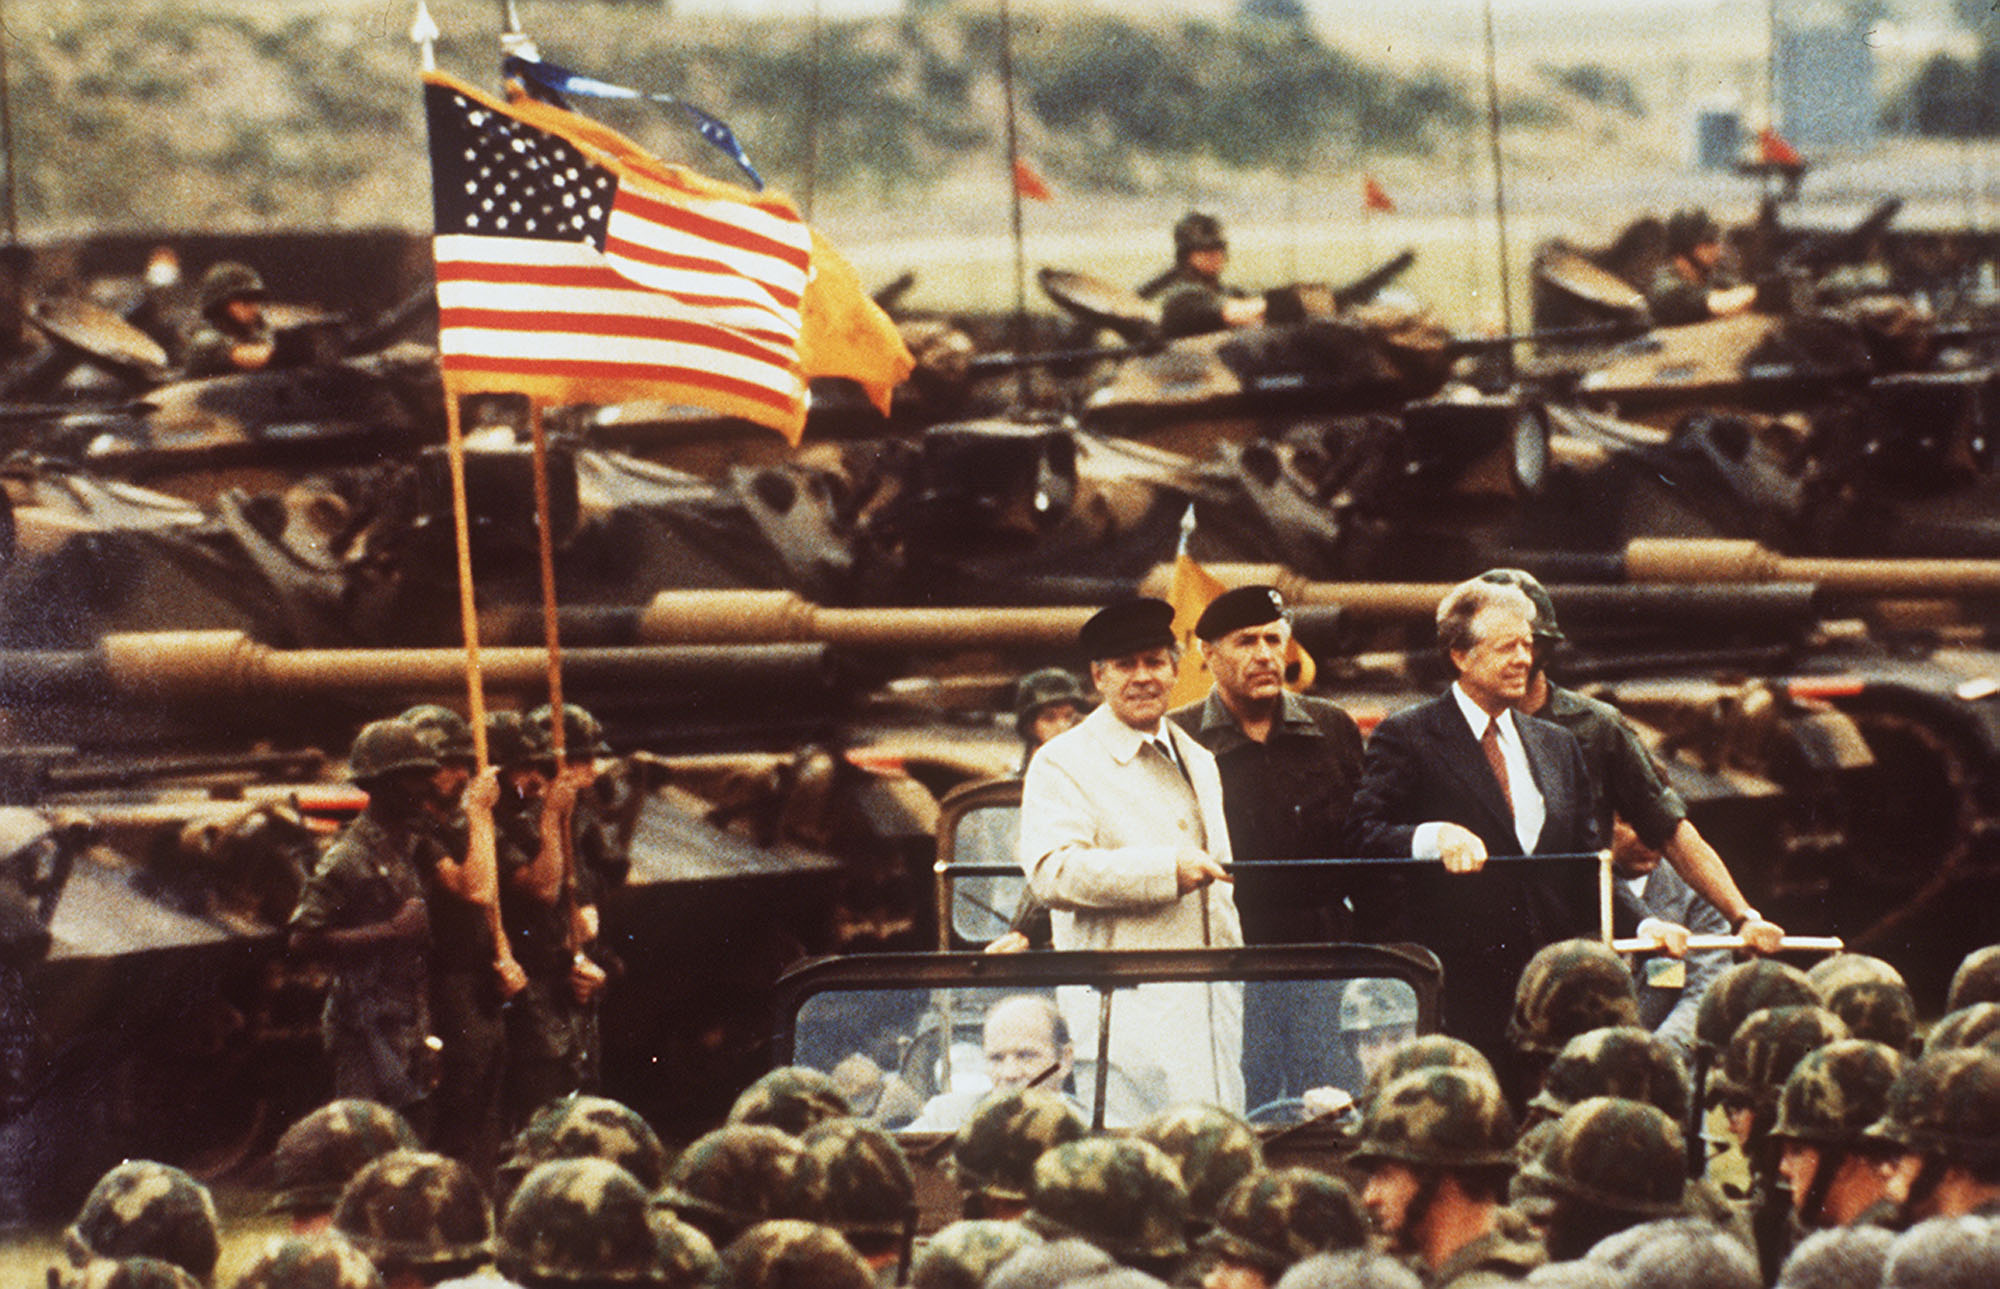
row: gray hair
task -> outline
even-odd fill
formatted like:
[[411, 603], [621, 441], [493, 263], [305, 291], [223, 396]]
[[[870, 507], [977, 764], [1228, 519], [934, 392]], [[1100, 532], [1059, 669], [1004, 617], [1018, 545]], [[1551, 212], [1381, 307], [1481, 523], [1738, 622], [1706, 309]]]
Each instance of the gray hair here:
[[1472, 632], [1472, 622], [1482, 610], [1491, 607], [1501, 607], [1518, 612], [1528, 623], [1534, 623], [1536, 615], [1533, 603], [1519, 587], [1474, 578], [1455, 585], [1440, 601], [1436, 613], [1437, 644], [1441, 652], [1448, 658], [1452, 652], [1469, 650], [1476, 642]]

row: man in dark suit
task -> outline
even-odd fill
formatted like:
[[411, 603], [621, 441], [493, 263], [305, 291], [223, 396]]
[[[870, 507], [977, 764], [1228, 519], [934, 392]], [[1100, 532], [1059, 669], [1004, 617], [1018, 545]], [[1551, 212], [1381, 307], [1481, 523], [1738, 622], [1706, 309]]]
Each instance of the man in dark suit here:
[[1414, 882], [1410, 918], [1417, 939], [1437, 952], [1445, 966], [1446, 1027], [1499, 1063], [1505, 1050], [1503, 1031], [1518, 974], [1539, 946], [1583, 932], [1589, 925], [1588, 901], [1577, 898], [1578, 881], [1517, 865], [1483, 871], [1491, 855], [1572, 854], [1598, 849], [1592, 790], [1578, 743], [1560, 726], [1515, 712], [1533, 669], [1532, 604], [1518, 588], [1473, 580], [1453, 588], [1438, 605], [1437, 641], [1459, 675], [1446, 695], [1384, 719], [1371, 737], [1352, 817], [1353, 837], [1362, 854], [1439, 860], [1446, 877]]

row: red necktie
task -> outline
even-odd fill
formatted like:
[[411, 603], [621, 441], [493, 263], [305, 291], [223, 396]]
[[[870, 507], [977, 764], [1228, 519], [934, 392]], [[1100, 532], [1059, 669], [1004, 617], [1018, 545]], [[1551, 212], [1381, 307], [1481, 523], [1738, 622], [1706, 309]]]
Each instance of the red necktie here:
[[1513, 808], [1510, 782], [1506, 764], [1501, 748], [1497, 717], [1490, 717], [1488, 725], [1480, 740], [1481, 747], [1511, 812]]

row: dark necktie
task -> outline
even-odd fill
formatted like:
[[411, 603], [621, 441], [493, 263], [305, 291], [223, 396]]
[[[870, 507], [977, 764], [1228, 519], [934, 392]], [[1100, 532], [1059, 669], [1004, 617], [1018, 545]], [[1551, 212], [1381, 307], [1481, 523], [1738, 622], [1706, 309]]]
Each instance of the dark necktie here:
[[1166, 759], [1191, 786], [1191, 776], [1179, 757], [1175, 754], [1166, 735], [1162, 734], [1155, 737], [1150, 741], [1160, 755]]
[[1489, 723], [1480, 740], [1481, 747], [1511, 812], [1513, 808], [1509, 776], [1501, 745], [1497, 717], [1489, 717]]

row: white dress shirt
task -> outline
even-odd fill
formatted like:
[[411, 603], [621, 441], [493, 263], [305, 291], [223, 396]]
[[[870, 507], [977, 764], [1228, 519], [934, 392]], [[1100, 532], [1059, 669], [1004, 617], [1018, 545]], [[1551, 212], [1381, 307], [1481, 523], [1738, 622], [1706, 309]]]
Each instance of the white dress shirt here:
[[[1532, 853], [1546, 821], [1546, 802], [1538, 788], [1510, 708], [1498, 717], [1499, 744], [1508, 775], [1508, 793], [1512, 802], [1515, 834], [1523, 854]], [[1455, 682], [1450, 691], [1476, 742], [1482, 741], [1491, 718]], [[1440, 856], [1438, 834], [1442, 821], [1430, 821], [1418, 826], [1412, 838], [1412, 858], [1434, 859]]]

